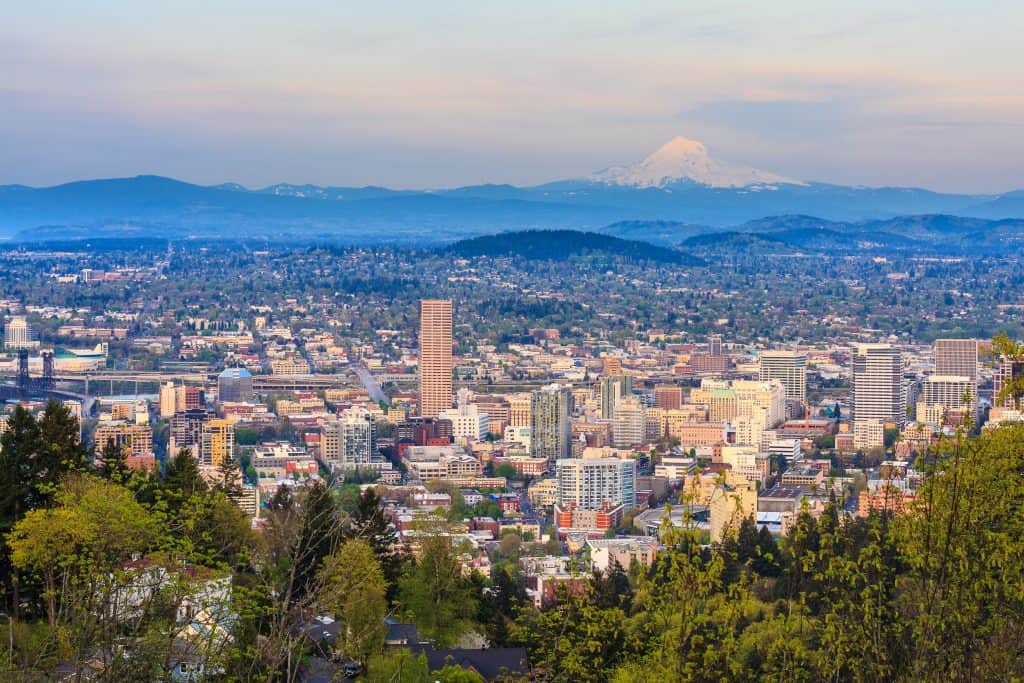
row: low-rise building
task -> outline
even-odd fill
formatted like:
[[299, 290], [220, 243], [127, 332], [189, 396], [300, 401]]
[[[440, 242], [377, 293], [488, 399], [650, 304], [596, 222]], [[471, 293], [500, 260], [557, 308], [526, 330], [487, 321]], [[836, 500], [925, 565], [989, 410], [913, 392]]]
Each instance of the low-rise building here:
[[407, 462], [408, 473], [410, 478], [422, 481], [441, 480], [460, 480], [478, 477], [482, 472], [482, 466], [479, 460], [463, 453], [464, 454], [442, 455], [436, 460], [412, 460]]
[[650, 567], [657, 555], [658, 544], [656, 539], [646, 536], [634, 537], [607, 539], [588, 539], [587, 544], [590, 550], [591, 561], [594, 569], [604, 572], [614, 569], [616, 564], [628, 571], [634, 562], [644, 567]]
[[317, 476], [318, 466], [315, 460], [305, 449], [294, 446], [286, 442], [262, 444], [256, 447], [251, 457], [250, 463], [261, 478], [272, 479], [284, 479], [298, 477], [304, 478]]
[[781, 483], [785, 485], [800, 485], [816, 487], [821, 486], [824, 480], [824, 472], [820, 467], [796, 467], [786, 470], [781, 477]]
[[729, 473], [722, 482], [716, 486], [710, 498], [709, 505], [710, 538], [713, 543], [721, 542], [725, 537], [736, 533], [744, 518], [755, 518], [757, 511], [757, 488], [755, 483], [739, 476]]
[[910, 481], [903, 479], [874, 479], [868, 481], [866, 489], [860, 492], [858, 499], [858, 516], [867, 517], [872, 511], [896, 515], [902, 514], [907, 511], [917, 496], [917, 492]]
[[98, 451], [102, 451], [111, 441], [124, 452], [136, 456], [144, 456], [153, 452], [152, 443], [153, 436], [151, 428], [147, 425], [137, 425], [122, 421], [100, 422], [95, 429], [93, 436]]

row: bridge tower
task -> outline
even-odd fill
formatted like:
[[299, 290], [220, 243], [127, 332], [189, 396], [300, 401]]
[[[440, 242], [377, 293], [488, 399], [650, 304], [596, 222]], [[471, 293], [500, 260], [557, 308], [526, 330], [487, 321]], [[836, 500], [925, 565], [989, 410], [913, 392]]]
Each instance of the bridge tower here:
[[54, 372], [54, 351], [45, 351], [42, 353], [43, 369], [43, 374], [41, 384], [43, 390], [51, 390], [55, 387]]
[[18, 353], [17, 387], [22, 392], [28, 391], [30, 387], [30, 381], [28, 359], [29, 361], [29, 353], [27, 349], [20, 349]]

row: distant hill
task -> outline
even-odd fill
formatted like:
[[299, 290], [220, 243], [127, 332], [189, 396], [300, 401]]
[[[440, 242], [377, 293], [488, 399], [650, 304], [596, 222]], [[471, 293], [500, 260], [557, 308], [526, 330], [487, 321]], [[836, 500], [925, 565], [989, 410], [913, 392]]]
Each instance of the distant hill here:
[[684, 252], [636, 240], [628, 240], [597, 233], [568, 230], [530, 230], [477, 237], [460, 241], [446, 247], [442, 252], [464, 257], [504, 257], [515, 256], [533, 260], [565, 260], [572, 257], [598, 253], [629, 259], [694, 266], [705, 265], [702, 260]]
[[[851, 253], [866, 251], [947, 254], [997, 254], [1024, 251], [1024, 219], [1010, 219], [994, 220], [938, 214], [926, 214], [853, 222], [838, 222], [807, 215], [773, 216], [746, 222], [728, 231], [714, 231], [678, 240], [682, 247], [697, 253], [741, 249], [762, 253], [780, 252], [779, 244], [785, 244], [800, 250]], [[655, 226], [650, 229], [655, 234], [661, 234], [661, 227]], [[641, 236], [644, 230], [634, 229], [634, 234]]]
[[677, 246], [681, 241], [690, 237], [728, 230], [728, 228], [674, 221], [656, 221], [632, 220], [630, 221], [620, 221], [598, 229], [598, 232], [611, 235], [625, 239], [634, 239], [664, 246]]
[[792, 245], [785, 241], [771, 236], [733, 231], [723, 231], [696, 235], [685, 240], [680, 244], [683, 249], [698, 251], [706, 250], [713, 251], [746, 250], [756, 251], [760, 253], [779, 253], [792, 252], [794, 249]]

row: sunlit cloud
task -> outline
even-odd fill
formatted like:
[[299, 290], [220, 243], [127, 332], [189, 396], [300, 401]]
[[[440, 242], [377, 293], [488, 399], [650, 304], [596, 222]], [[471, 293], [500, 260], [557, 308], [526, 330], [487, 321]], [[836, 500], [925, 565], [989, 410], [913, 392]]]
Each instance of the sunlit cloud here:
[[[949, 43], [958, 25], [977, 26], [977, 19], [940, 4], [929, 16], [887, 7], [842, 10], [799, 2], [777, 3], [771, 12], [731, 4], [692, 12], [669, 2], [588, 12], [527, 2], [516, 12], [454, 3], [432, 14], [412, 5], [344, 13], [327, 3], [309, 9], [309, 16], [219, 13], [186, 33], [187, 21], [176, 15], [145, 17], [125, 5], [125, 16], [108, 26], [87, 16], [93, 30], [56, 29], [23, 7], [16, 28], [0, 28], [0, 78], [0, 101], [8, 151], [0, 160], [0, 182], [49, 183], [84, 176], [159, 172], [201, 182], [239, 181], [251, 185], [279, 181], [431, 187], [480, 182], [537, 183], [634, 160], [676, 133], [701, 139], [721, 157], [798, 177], [844, 183], [922, 185], [948, 190], [995, 191], [1024, 186], [1024, 168], [1015, 162], [1024, 154], [1024, 68], [1004, 58], [1024, 11], [1009, 11], [980, 48], [976, 31], [962, 30], [961, 40]], [[62, 141], [40, 150], [40, 140]]]

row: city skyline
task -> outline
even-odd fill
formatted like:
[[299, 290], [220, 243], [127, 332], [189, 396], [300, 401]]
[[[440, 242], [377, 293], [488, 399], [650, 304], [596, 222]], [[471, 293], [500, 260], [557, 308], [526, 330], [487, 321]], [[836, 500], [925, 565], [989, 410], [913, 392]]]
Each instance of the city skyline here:
[[979, 681], [1024, 679], [1024, 650], [1014, 640], [1024, 615], [1024, 144], [1024, 5], [998, 0], [847, 4], [794, 0], [770, 3], [416, 2], [54, 2], [6, 7], [0, 35], [0, 557], [3, 680], [362, 681], [521, 683], [691, 681]]

